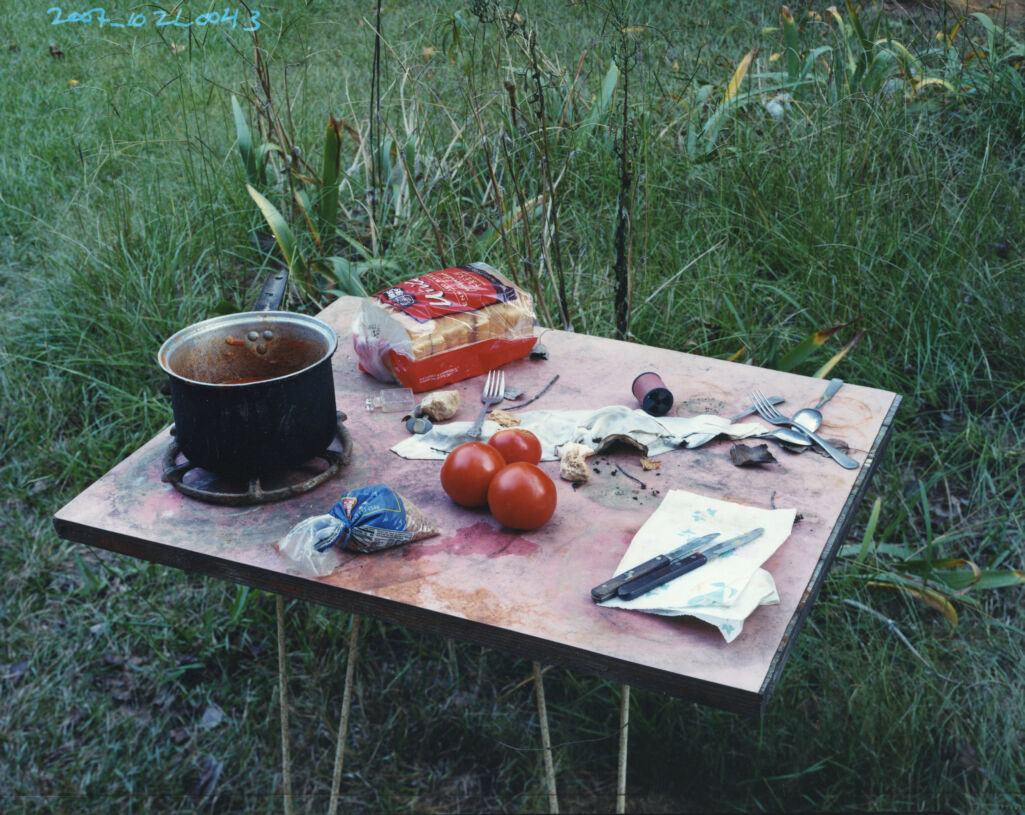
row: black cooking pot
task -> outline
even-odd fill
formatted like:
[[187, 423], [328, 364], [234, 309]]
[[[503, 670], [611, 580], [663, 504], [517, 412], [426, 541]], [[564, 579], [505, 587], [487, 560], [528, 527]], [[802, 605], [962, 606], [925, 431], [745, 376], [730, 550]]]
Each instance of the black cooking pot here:
[[331, 358], [337, 347], [337, 336], [329, 326], [313, 317], [276, 310], [283, 296], [287, 274], [278, 272], [270, 276], [253, 311], [213, 318], [184, 328], [164, 342], [158, 353], [158, 363], [169, 376], [176, 435], [181, 452], [193, 464], [225, 476], [250, 478], [306, 461], [326, 449], [336, 434], [337, 420]]

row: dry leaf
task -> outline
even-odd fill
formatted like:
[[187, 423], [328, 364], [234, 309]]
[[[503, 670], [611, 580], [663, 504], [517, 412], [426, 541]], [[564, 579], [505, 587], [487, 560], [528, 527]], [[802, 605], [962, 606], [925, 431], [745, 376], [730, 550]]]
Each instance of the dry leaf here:
[[646, 457], [640, 457], [640, 463], [643, 469], [646, 471], [654, 470], [660, 468], [661, 464], [661, 461], [657, 461], [650, 459]]
[[775, 463], [776, 460], [769, 451], [768, 446], [764, 444], [751, 447], [741, 444], [735, 444], [730, 451], [730, 455], [732, 462], [735, 466], [753, 466], [770, 463]]

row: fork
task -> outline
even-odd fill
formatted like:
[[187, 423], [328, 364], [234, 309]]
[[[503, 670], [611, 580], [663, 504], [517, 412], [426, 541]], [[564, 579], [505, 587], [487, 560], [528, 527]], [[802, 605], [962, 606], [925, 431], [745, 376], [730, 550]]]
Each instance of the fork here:
[[829, 455], [844, 468], [853, 469], [857, 468], [861, 465], [854, 459], [838, 450], [815, 433], [803, 427], [792, 419], [780, 414], [758, 389], [751, 391], [750, 396], [760, 416], [769, 423], [776, 425], [788, 426], [802, 430], [806, 435], [814, 441]]
[[481, 399], [484, 406], [476, 420], [468, 432], [470, 438], [480, 438], [483, 422], [489, 409], [504, 400], [505, 382], [505, 373], [493, 370], [488, 373]]

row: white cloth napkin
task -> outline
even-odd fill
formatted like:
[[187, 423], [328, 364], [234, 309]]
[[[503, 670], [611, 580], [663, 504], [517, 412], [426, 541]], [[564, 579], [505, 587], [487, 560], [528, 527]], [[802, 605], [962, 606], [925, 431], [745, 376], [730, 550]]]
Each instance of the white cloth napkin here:
[[615, 573], [620, 573], [658, 555], [667, 553], [695, 537], [718, 531], [719, 536], [710, 546], [760, 527], [766, 530], [762, 536], [732, 553], [711, 560], [703, 566], [630, 601], [615, 598], [600, 604], [607, 607], [631, 609], [668, 616], [692, 615], [717, 627], [729, 643], [741, 633], [744, 621], [758, 606], [779, 603], [779, 598], [772, 575], [760, 567], [790, 535], [796, 514], [795, 508], [768, 510], [711, 498], [680, 490], [669, 490], [658, 507], [633, 538]]
[[[616, 405], [593, 410], [540, 410], [517, 413], [521, 421], [519, 427], [531, 430], [542, 443], [542, 460], [558, 460], [557, 447], [573, 441], [598, 450], [603, 440], [613, 436], [627, 436], [645, 446], [650, 457], [687, 445], [688, 436], [707, 441], [709, 435], [724, 435], [734, 439], [744, 438], [768, 432], [768, 428], [757, 422], [731, 424], [728, 419], [712, 415], [689, 417], [653, 417], [642, 410]], [[470, 422], [452, 422], [442, 425], [435, 425], [427, 434], [413, 435], [392, 447], [392, 451], [405, 459], [443, 459], [449, 450], [469, 440], [466, 434], [471, 426]], [[489, 420], [484, 422], [481, 439], [486, 440], [502, 427]]]

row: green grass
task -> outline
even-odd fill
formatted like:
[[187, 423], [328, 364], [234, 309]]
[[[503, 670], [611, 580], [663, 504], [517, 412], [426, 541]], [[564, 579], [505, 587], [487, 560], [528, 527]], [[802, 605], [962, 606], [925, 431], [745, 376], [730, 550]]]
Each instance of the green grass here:
[[[756, 92], [777, 82], [782, 41], [778, 6], [749, 2], [623, 5], [526, 4], [518, 13], [535, 31], [547, 117], [539, 122], [530, 98], [535, 68], [515, 27], [481, 23], [463, 6], [408, 2], [385, 9], [381, 112], [407, 163], [386, 149], [394, 184], [369, 197], [372, 7], [282, 3], [259, 8], [273, 104], [316, 175], [329, 115], [343, 119], [363, 141], [342, 135], [338, 239], [322, 252], [358, 265], [368, 290], [441, 262], [483, 259], [517, 274], [540, 294], [548, 322], [559, 323], [558, 291], [541, 265], [543, 239], [561, 255], [569, 319], [578, 331], [616, 336], [614, 266], [623, 83], [604, 108], [600, 91], [612, 58], [633, 57], [627, 112], [633, 149], [631, 337], [644, 343], [769, 365], [815, 330], [856, 319], [866, 335], [833, 374], [905, 396], [894, 434], [848, 544], [859, 544], [874, 499], [883, 507], [874, 540], [996, 569], [1024, 568], [1023, 504], [1025, 288], [1021, 66], [1006, 39], [987, 63], [970, 54], [967, 36], [986, 41], [979, 21], [966, 23], [953, 58], [932, 35], [954, 25], [940, 15], [885, 19], [886, 32], [964, 92], [916, 99], [823, 80], [793, 89], [794, 106], [781, 122], [767, 115]], [[238, 30], [53, 26], [41, 7], [6, 9], [0, 36], [0, 501], [0, 801], [8, 811], [281, 811], [274, 597], [59, 541], [50, 515], [171, 419], [153, 353], [181, 325], [250, 302], [270, 260], [251, 239], [265, 225], [246, 190], [229, 93], [236, 91], [257, 139], [251, 43]], [[751, 720], [642, 691], [632, 694], [629, 806], [638, 811], [1019, 811], [1025, 803], [1022, 588], [967, 592], [957, 628], [911, 597], [868, 584], [891, 561], [873, 551], [863, 563], [845, 553], [831, 571], [765, 716]], [[345, 811], [537, 811], [546, 808], [537, 719], [527, 661], [370, 621], [363, 624], [342, 804]], [[326, 807], [350, 617], [318, 606], [287, 604], [295, 792], [302, 812]], [[545, 679], [563, 811], [613, 809], [619, 688], [556, 668]], [[742, 56], [760, 49], [714, 142], [688, 146], [688, 121], [708, 122]], [[835, 33], [795, 6], [802, 47], [840, 46]], [[291, 308], [314, 311], [337, 281], [323, 275], [294, 291]], [[319, 255], [283, 189], [262, 189], [289, 218], [309, 258]], [[549, 174], [557, 180], [558, 233], [533, 203]], [[813, 373], [854, 331], [829, 341], [800, 371]], [[205, 769], [220, 767], [212, 796], [195, 801]], [[504, 81], [514, 81], [520, 112], [513, 122]]]

